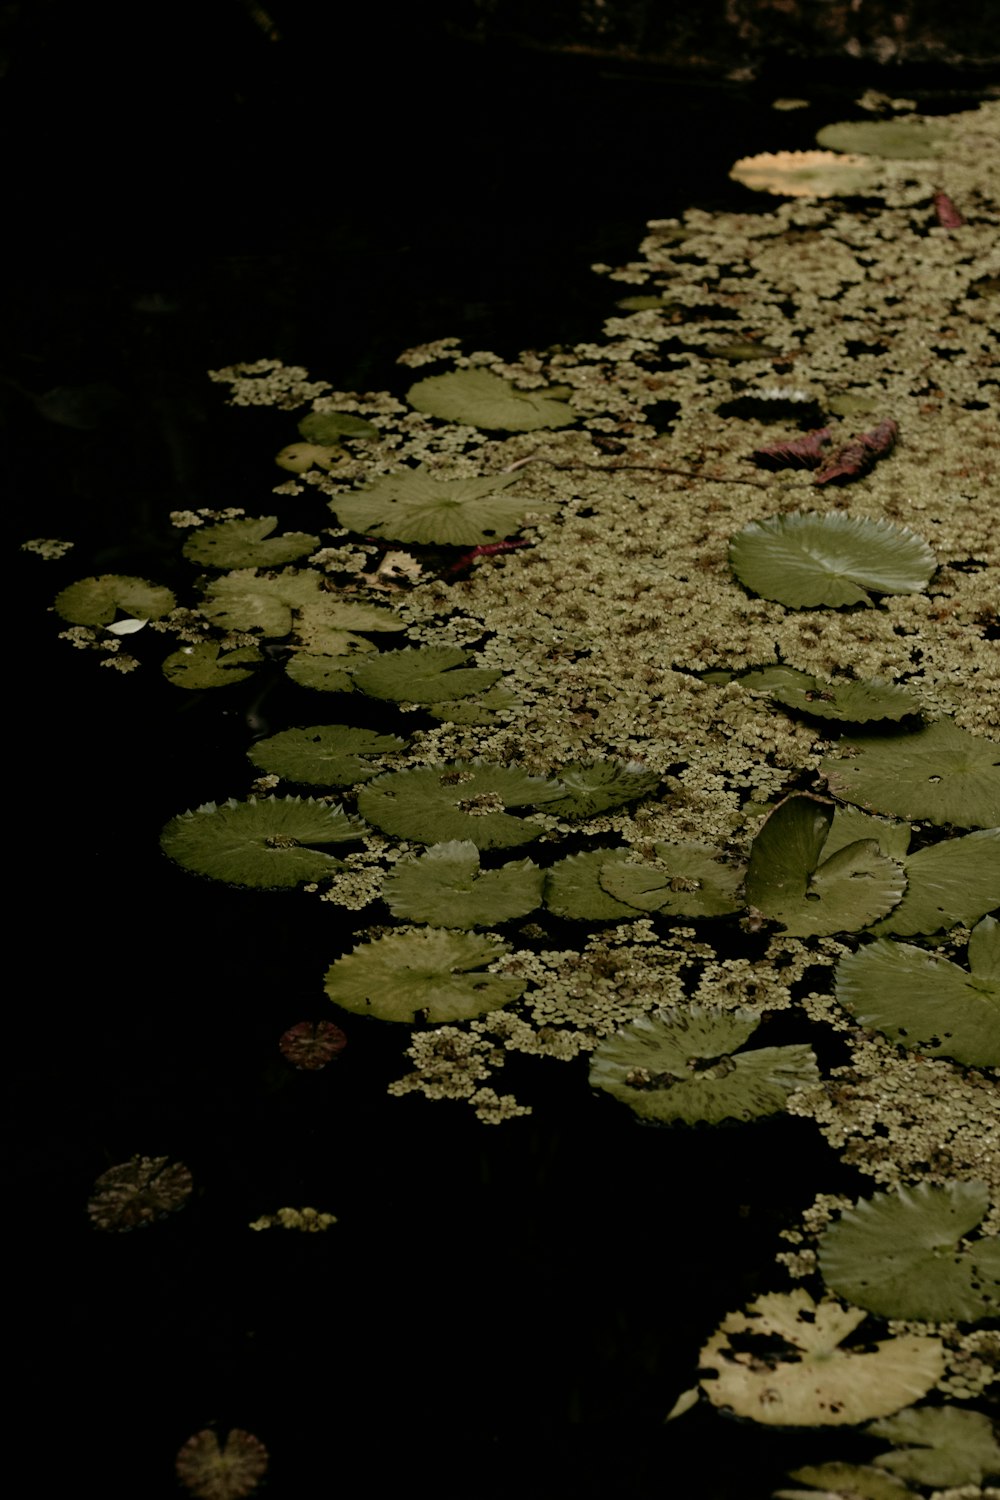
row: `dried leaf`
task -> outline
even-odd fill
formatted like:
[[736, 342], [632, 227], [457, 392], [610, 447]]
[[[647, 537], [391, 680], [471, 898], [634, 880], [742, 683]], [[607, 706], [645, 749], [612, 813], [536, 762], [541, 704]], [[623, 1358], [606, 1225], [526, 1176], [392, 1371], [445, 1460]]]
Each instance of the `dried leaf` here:
[[826, 466], [815, 475], [814, 482], [819, 485], [835, 482], [846, 483], [863, 476], [882, 458], [891, 453], [898, 437], [898, 424], [888, 417], [878, 424], [876, 428], [853, 439], [838, 451]]

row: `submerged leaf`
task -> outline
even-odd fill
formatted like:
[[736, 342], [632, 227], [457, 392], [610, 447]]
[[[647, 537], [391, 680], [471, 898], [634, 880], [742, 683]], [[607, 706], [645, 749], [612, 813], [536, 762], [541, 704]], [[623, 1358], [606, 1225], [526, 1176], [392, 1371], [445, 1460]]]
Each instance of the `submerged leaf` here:
[[562, 767], [557, 773], [559, 781], [565, 789], [566, 794], [547, 804], [547, 811], [556, 816], [572, 818], [590, 818], [609, 809], [625, 805], [651, 794], [659, 785], [661, 778], [659, 773], [649, 771], [639, 762], [609, 759], [592, 762], [576, 762]]
[[909, 819], [969, 828], [992, 828], [1000, 823], [1000, 744], [964, 731], [949, 720], [943, 718], [910, 733], [841, 741], [841, 748], [849, 753], [822, 761], [821, 768], [833, 796], [869, 809]]
[[988, 1415], [952, 1405], [908, 1408], [889, 1418], [872, 1423], [866, 1430], [869, 1435], [886, 1440], [894, 1445], [894, 1450], [876, 1457], [873, 1462], [903, 1479], [929, 1487], [977, 1486], [986, 1479], [1000, 1474], [1000, 1448]]
[[414, 543], [467, 546], [491, 543], [516, 531], [529, 512], [552, 512], [552, 504], [503, 493], [522, 476], [515, 474], [496, 474], [477, 479], [443, 479], [424, 466], [417, 469], [384, 476], [366, 489], [336, 496], [329, 502], [341, 525], [355, 531], [388, 539]]
[[895, 594], [921, 591], [937, 567], [934, 555], [924, 540], [908, 529], [883, 520], [853, 518], [836, 511], [822, 513], [793, 512], [752, 523], [730, 540], [730, 564], [734, 573], [750, 591], [791, 608], [872, 604], [869, 592]]
[[422, 922], [445, 928], [469, 928], [494, 925], [526, 915], [541, 903], [543, 872], [529, 860], [517, 861], [492, 870], [481, 870], [478, 849], [469, 839], [432, 845], [420, 858], [398, 861], [383, 883], [382, 895], [394, 916], [410, 922]]
[[339, 725], [327, 725], [287, 730], [255, 743], [248, 753], [251, 762], [264, 771], [294, 782], [322, 786], [351, 786], [374, 777], [383, 768], [369, 762], [367, 757], [398, 753], [406, 748], [406, 742], [394, 735], [385, 735], [373, 730]]
[[427, 704], [449, 701], [478, 693], [489, 687], [503, 675], [501, 670], [469, 666], [474, 657], [461, 647], [410, 647], [383, 653], [355, 669], [354, 682], [367, 695], [394, 701]]
[[78, 581], [63, 590], [55, 598], [55, 609], [62, 619], [76, 625], [93, 626], [110, 624], [119, 610], [127, 616], [145, 620], [162, 618], [176, 606], [176, 599], [171, 590], [132, 576], [107, 574]]
[[506, 808], [544, 804], [560, 794], [559, 784], [510, 767], [469, 760], [388, 773], [369, 783], [359, 794], [358, 803], [362, 815], [383, 832], [429, 845], [467, 839], [479, 848], [508, 847], [530, 841], [542, 832], [540, 825], [509, 815]]
[[162, 669], [166, 678], [176, 686], [190, 690], [202, 690], [222, 687], [243, 681], [252, 675], [255, 667], [264, 659], [255, 647], [245, 647], [226, 652], [215, 642], [205, 641], [181, 647], [164, 660]]
[[471, 368], [426, 378], [414, 384], [407, 393], [407, 400], [418, 410], [433, 416], [490, 430], [523, 431], [567, 426], [577, 421], [578, 413], [561, 400], [553, 399], [543, 390], [517, 390], [509, 381], [482, 369]]
[[902, 902], [872, 929], [879, 934], [932, 934], [960, 923], [970, 927], [982, 917], [1000, 906], [1000, 829], [989, 829], [946, 840], [921, 850], [902, 861], [908, 885]]
[[342, 861], [311, 846], [359, 840], [364, 826], [360, 819], [349, 817], [343, 809], [310, 799], [285, 797], [239, 802], [231, 799], [220, 807], [212, 803], [173, 818], [163, 829], [160, 842], [165, 853], [177, 863], [194, 872], [232, 884], [265, 889], [292, 886], [322, 879], [343, 867]]
[[706, 917], [734, 913], [743, 904], [736, 898], [746, 873], [745, 867], [726, 863], [718, 850], [703, 845], [659, 843], [655, 846], [656, 864], [609, 863], [600, 870], [600, 885], [611, 896], [643, 911], [654, 911], [671, 916]]
[[164, 1156], [152, 1158], [136, 1155], [128, 1162], [114, 1166], [97, 1177], [87, 1208], [88, 1214], [95, 1228], [105, 1231], [125, 1231], [144, 1227], [181, 1209], [190, 1197], [193, 1187], [191, 1173], [187, 1167]]
[[881, 121], [870, 120], [836, 123], [825, 126], [817, 132], [816, 139], [818, 144], [835, 152], [851, 152], [865, 155], [912, 160], [933, 157], [950, 137], [950, 131], [942, 125], [930, 125], [913, 119], [893, 119]]
[[244, 1500], [256, 1490], [268, 1467], [268, 1450], [253, 1434], [237, 1428], [230, 1430], [221, 1443], [214, 1431], [206, 1429], [189, 1438], [178, 1452], [175, 1468], [179, 1481], [198, 1500]]
[[603, 887], [602, 880], [611, 866], [615, 867], [627, 858], [627, 849], [597, 849], [565, 857], [552, 865], [545, 875], [545, 904], [555, 915], [572, 919], [594, 921], [620, 920], [640, 917], [639, 909], [611, 896]]
[[379, 429], [369, 421], [352, 414], [333, 412], [320, 412], [314, 411], [298, 422], [298, 433], [308, 443], [324, 445], [338, 444], [343, 438], [368, 440], [379, 437]]
[[182, 553], [191, 561], [206, 566], [229, 569], [252, 568], [274, 568], [296, 560], [319, 546], [319, 537], [303, 533], [287, 533], [277, 537], [270, 537], [279, 522], [276, 516], [240, 518], [194, 530], [185, 543]]
[[524, 990], [524, 979], [485, 972], [488, 964], [496, 962], [510, 946], [494, 936], [426, 929], [412, 933], [391, 933], [364, 944], [338, 960], [326, 972], [326, 993], [335, 1004], [349, 1011], [382, 1019], [412, 1023], [421, 1018], [434, 1023], [453, 1022], [478, 1016], [508, 1004]]
[[347, 1037], [341, 1028], [328, 1021], [303, 1021], [286, 1030], [280, 1038], [279, 1049], [288, 1062], [300, 1070], [317, 1071], [323, 1068], [347, 1046]]

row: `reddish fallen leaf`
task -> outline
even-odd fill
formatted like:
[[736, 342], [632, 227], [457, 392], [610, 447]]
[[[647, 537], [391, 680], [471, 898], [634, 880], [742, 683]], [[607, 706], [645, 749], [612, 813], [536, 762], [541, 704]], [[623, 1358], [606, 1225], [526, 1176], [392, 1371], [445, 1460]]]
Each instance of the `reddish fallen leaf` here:
[[933, 195], [933, 204], [938, 223], [942, 227], [951, 229], [962, 226], [965, 222], [964, 218], [948, 195], [942, 192], [938, 192]]
[[822, 463], [824, 457], [823, 448], [830, 440], [830, 429], [826, 427], [812, 431], [800, 438], [774, 444], [754, 450], [752, 458], [758, 466], [770, 469], [793, 467], [816, 468]]
[[464, 554], [445, 572], [444, 577], [452, 577], [468, 569], [477, 558], [519, 549], [529, 545], [527, 540], [506, 540], [494, 543], [478, 545], [468, 552]]
[[111, 1167], [97, 1178], [87, 1206], [88, 1214], [95, 1228], [106, 1231], [126, 1231], [144, 1227], [182, 1208], [191, 1194], [193, 1185], [189, 1169], [182, 1162], [171, 1163], [167, 1157], [150, 1158], [135, 1156], [128, 1162]]
[[333, 1023], [325, 1021], [303, 1021], [289, 1028], [280, 1038], [279, 1048], [283, 1056], [297, 1069], [318, 1070], [324, 1067], [346, 1047], [348, 1038], [342, 1029]]
[[814, 482], [818, 485], [829, 483], [848, 483], [863, 476], [882, 458], [892, 452], [898, 436], [898, 424], [892, 419], [884, 419], [876, 428], [851, 440], [834, 455], [828, 465], [815, 475]]
[[175, 1466], [178, 1479], [189, 1492], [200, 1500], [243, 1500], [256, 1489], [268, 1466], [268, 1453], [263, 1444], [252, 1434], [240, 1429], [232, 1429], [221, 1443], [213, 1431], [206, 1429], [190, 1437], [178, 1452]]

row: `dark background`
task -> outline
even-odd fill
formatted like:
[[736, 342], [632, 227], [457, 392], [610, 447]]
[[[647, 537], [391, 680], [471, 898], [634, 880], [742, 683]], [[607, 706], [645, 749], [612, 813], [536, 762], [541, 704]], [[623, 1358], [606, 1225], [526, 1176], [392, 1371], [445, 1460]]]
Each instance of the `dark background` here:
[[[349, 914], [297, 894], [227, 892], [165, 865], [155, 843], [164, 819], [201, 801], [246, 793], [253, 690], [187, 696], [161, 680], [154, 662], [125, 678], [60, 640], [50, 599], [71, 580], [116, 570], [186, 587], [169, 510], [201, 506], [271, 507], [272, 453], [295, 435], [292, 415], [229, 409], [205, 369], [266, 356], [302, 364], [340, 389], [406, 389], [399, 350], [444, 335], [503, 354], [596, 336], [617, 292], [588, 268], [633, 257], [646, 219], [702, 207], [767, 207], [726, 178], [736, 156], [809, 144], [819, 124], [858, 113], [851, 101], [870, 84], [944, 111], [974, 100], [988, 83], [979, 58], [897, 65], [756, 46], [739, 80], [727, 56], [678, 65], [507, 32], [458, 6], [383, 10], [231, 4], [85, 8], [40, 2], [3, 7], [8, 176], [0, 405], [14, 590], [8, 742], [16, 832], [7, 849], [24, 912], [12, 934], [9, 1241], [21, 1261], [12, 1297], [20, 1440], [48, 1488], [83, 1480], [108, 1496], [173, 1494], [172, 1457], [185, 1437], [212, 1422], [254, 1430], [272, 1451], [271, 1494], [299, 1496], [321, 1481], [349, 1496], [422, 1478], [436, 1493], [659, 1496], [694, 1471], [699, 1496], [766, 1496], [793, 1463], [832, 1456], [832, 1442], [759, 1430], [699, 1411], [664, 1429], [663, 1414], [693, 1377], [698, 1348], [720, 1315], [760, 1289], [782, 1221], [817, 1190], [856, 1187], [803, 1121], [775, 1120], [746, 1131], [643, 1131], [587, 1091], [585, 1065], [516, 1064], [514, 1088], [537, 1104], [533, 1117], [492, 1130], [459, 1105], [387, 1100], [384, 1083], [401, 1072], [397, 1033], [355, 1022], [344, 1058], [316, 1077], [292, 1072], [277, 1054], [277, 1036], [295, 1020], [326, 1016], [321, 973], [346, 944]], [[138, 1152], [187, 1162], [196, 1196], [177, 1218], [131, 1235], [92, 1232], [84, 1209], [95, 1176]], [[325, 1235], [249, 1234], [245, 1223], [284, 1204], [333, 1210], [341, 1222]], [[279, 681], [266, 702], [270, 730], [327, 718], [330, 704]], [[27, 537], [64, 537], [77, 545], [59, 564], [16, 551]], [[769, 101], [778, 93], [808, 96], [811, 109], [779, 115]]]

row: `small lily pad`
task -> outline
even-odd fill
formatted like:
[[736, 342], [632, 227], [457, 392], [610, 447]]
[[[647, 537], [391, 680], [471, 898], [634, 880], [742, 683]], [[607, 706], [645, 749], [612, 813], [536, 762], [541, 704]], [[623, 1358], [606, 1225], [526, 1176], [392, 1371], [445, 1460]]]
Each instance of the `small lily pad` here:
[[488, 725], [498, 722], [498, 712], [520, 706], [520, 701], [501, 681], [483, 692], [463, 698], [434, 703], [426, 706], [431, 717], [445, 723]]
[[203, 614], [215, 624], [225, 629], [245, 631], [260, 630], [264, 636], [278, 638], [288, 635], [292, 628], [293, 610], [301, 609], [318, 599], [321, 583], [320, 575], [312, 570], [286, 568], [280, 573], [262, 577], [252, 569], [234, 570], [213, 581], [201, 607]]
[[246, 647], [224, 652], [216, 642], [204, 641], [185, 646], [172, 653], [164, 660], [162, 669], [166, 678], [176, 686], [190, 690], [201, 690], [227, 686], [248, 679], [263, 658], [255, 647]]
[[825, 198], [863, 193], [872, 183], [872, 169], [870, 161], [864, 156], [848, 157], [829, 151], [783, 151], [775, 153], [763, 153], [738, 160], [730, 170], [729, 176], [750, 189], [783, 196]]
[[990, 1204], [987, 1185], [976, 1182], [952, 1182], [940, 1185], [923, 1182], [862, 1200], [824, 1233], [819, 1244], [819, 1267], [828, 1288], [861, 1308], [888, 1318], [973, 1322], [996, 1315], [1000, 1307], [1000, 1237], [992, 1236], [961, 1245], [963, 1238], [980, 1223]]
[[183, 1208], [193, 1191], [192, 1174], [184, 1164], [170, 1161], [168, 1157], [146, 1157], [136, 1155], [128, 1162], [111, 1167], [97, 1178], [87, 1206], [88, 1214], [95, 1228], [105, 1231], [122, 1232], [145, 1227]]
[[476, 479], [443, 479], [425, 466], [412, 470], [384, 476], [364, 490], [337, 495], [329, 502], [341, 525], [361, 533], [398, 541], [426, 544], [472, 546], [494, 542], [515, 532], [529, 512], [552, 512], [552, 504], [504, 493], [523, 476], [516, 474], [498, 474]]
[[611, 896], [643, 911], [653, 911], [672, 916], [700, 918], [727, 914], [739, 910], [742, 903], [736, 898], [746, 873], [745, 867], [726, 863], [718, 850], [703, 845], [659, 843], [655, 846], [656, 864], [610, 863], [600, 871], [600, 885]]
[[407, 393], [407, 399], [414, 408], [429, 415], [490, 430], [523, 431], [567, 426], [578, 420], [578, 413], [562, 400], [553, 399], [543, 390], [518, 390], [508, 381], [485, 370], [472, 368], [426, 378], [414, 384]]
[[298, 474], [305, 473], [314, 467], [329, 471], [348, 455], [338, 444], [323, 445], [307, 442], [297, 442], [285, 446], [275, 456], [276, 465], [287, 471]]
[[[807, 1490], [783, 1490], [774, 1492], [773, 1500], [903, 1500], [912, 1499], [913, 1493], [903, 1481], [875, 1467], [836, 1461], [822, 1464], [805, 1466], [791, 1472], [790, 1479], [811, 1487]], [[815, 1495], [816, 1490], [824, 1491], [823, 1495]]]
[[369, 763], [367, 757], [397, 753], [406, 748], [406, 742], [394, 735], [381, 734], [374, 730], [337, 725], [329, 725], [287, 730], [255, 743], [248, 753], [250, 761], [263, 771], [297, 783], [331, 787], [351, 786], [374, 777], [383, 767]]
[[302, 1021], [287, 1029], [280, 1038], [279, 1049], [286, 1060], [299, 1070], [317, 1071], [323, 1068], [343, 1051], [347, 1044], [347, 1036], [341, 1028], [328, 1021]]
[[333, 412], [320, 412], [314, 411], [298, 422], [298, 432], [306, 442], [323, 445], [336, 445], [343, 439], [371, 440], [379, 437], [379, 429], [369, 421], [352, 414]]
[[840, 748], [848, 754], [822, 761], [821, 768], [831, 793], [839, 799], [876, 811], [908, 819], [969, 828], [992, 828], [1000, 823], [1000, 744], [963, 730], [945, 718], [931, 723], [911, 733], [843, 740]]
[[625, 860], [627, 856], [626, 849], [599, 849], [568, 856], [554, 863], [545, 874], [545, 904], [555, 915], [575, 920], [602, 921], [635, 919], [641, 915], [639, 909], [611, 896], [603, 887], [602, 880], [607, 870]]
[[461, 648], [427, 646], [382, 653], [357, 667], [354, 673], [355, 685], [367, 695], [399, 702], [429, 704], [448, 701], [476, 694], [491, 686], [503, 675], [501, 670], [470, 666], [472, 655]]
[[358, 947], [334, 963], [326, 973], [326, 991], [332, 1002], [349, 1011], [386, 1020], [412, 1023], [421, 1019], [436, 1023], [469, 1019], [504, 1006], [523, 992], [523, 979], [486, 972], [487, 967], [509, 950], [509, 945], [491, 935], [427, 929], [410, 933], [391, 933]]
[[865, 156], [912, 160], [929, 158], [937, 155], [950, 136], [950, 131], [945, 127], [907, 119], [892, 119], [882, 121], [868, 120], [836, 123], [825, 126], [817, 132], [816, 139], [818, 145], [833, 151], [859, 153]]
[[275, 568], [294, 561], [319, 547], [319, 537], [303, 533], [287, 533], [277, 537], [270, 536], [279, 523], [276, 516], [239, 518], [195, 530], [190, 534], [183, 548], [184, 556], [191, 561], [205, 566], [229, 569], [252, 568]]
[[566, 794], [550, 803], [546, 810], [554, 815], [566, 818], [588, 818], [651, 795], [660, 786], [660, 773], [650, 771], [639, 762], [609, 759], [592, 762], [577, 762], [562, 767], [557, 773], [560, 783], [567, 789]]
[[55, 609], [61, 618], [73, 624], [87, 626], [109, 625], [119, 610], [126, 616], [145, 620], [161, 618], [175, 608], [176, 600], [171, 590], [140, 578], [123, 575], [107, 574], [78, 581], [60, 592], [55, 599]]
[[907, 884], [903, 901], [872, 929], [880, 935], [891, 933], [901, 935], [932, 934], [960, 923], [970, 927], [988, 913], [1000, 907], [1000, 829], [988, 829], [949, 839], [923, 849], [903, 861]]
[[177, 863], [193, 872], [235, 885], [267, 889], [285, 887], [321, 880], [343, 867], [343, 862], [313, 846], [359, 840], [364, 826], [360, 819], [349, 817], [343, 809], [310, 799], [286, 798], [240, 801], [230, 800], [221, 806], [211, 803], [173, 818], [163, 829], [160, 842], [165, 853]]
[[419, 858], [397, 862], [383, 884], [382, 896], [395, 916], [409, 922], [422, 922], [444, 928], [468, 928], [489, 926], [525, 916], [541, 903], [543, 872], [529, 860], [513, 862], [491, 870], [481, 870], [478, 848], [470, 840], [434, 844]]
[[1000, 1475], [1000, 1449], [989, 1415], [949, 1404], [938, 1407], [912, 1407], [869, 1425], [866, 1430], [868, 1434], [892, 1443], [895, 1450], [875, 1457], [874, 1463], [902, 1479], [933, 1488], [981, 1485], [986, 1479]]
[[313, 690], [331, 692], [351, 692], [355, 688], [351, 668], [354, 659], [352, 654], [338, 655], [325, 655], [304, 652], [293, 652], [284, 665], [288, 677], [302, 687]]
[[641, 1017], [600, 1044], [592, 1055], [590, 1083], [625, 1103], [641, 1118], [662, 1122], [715, 1123], [728, 1119], [745, 1121], [782, 1111], [791, 1092], [818, 1083], [819, 1075], [813, 1050], [801, 1044], [737, 1052], [760, 1025], [761, 1016], [753, 1010], [694, 1005]]
[[197, 1433], [187, 1440], [178, 1452], [175, 1468], [179, 1482], [198, 1500], [246, 1500], [258, 1487], [268, 1468], [268, 1453], [263, 1443], [251, 1433], [234, 1427], [221, 1441], [213, 1430], [207, 1429]]
[[539, 825], [511, 815], [506, 809], [540, 805], [559, 795], [559, 784], [510, 767], [469, 760], [388, 773], [367, 784], [359, 793], [358, 806], [364, 817], [383, 832], [430, 845], [468, 839], [479, 848], [510, 847], [532, 840], [542, 831]]
[[886, 521], [850, 517], [836, 510], [823, 513], [793, 512], [752, 523], [731, 539], [729, 557], [733, 572], [749, 591], [792, 608], [871, 605], [871, 593], [902, 594], [924, 590], [937, 565], [934, 555], [924, 540], [908, 529]]

